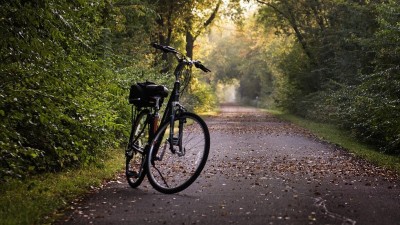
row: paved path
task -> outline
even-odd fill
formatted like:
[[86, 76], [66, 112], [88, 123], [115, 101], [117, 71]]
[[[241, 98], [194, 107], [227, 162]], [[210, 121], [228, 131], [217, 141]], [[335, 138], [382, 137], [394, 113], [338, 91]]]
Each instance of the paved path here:
[[172, 195], [166, 195], [155, 192], [146, 180], [138, 189], [131, 189], [122, 177], [109, 183], [103, 188], [73, 204], [70, 211], [56, 224], [232, 224], [400, 224], [400, 180], [393, 174], [356, 159], [344, 151], [320, 141], [307, 131], [254, 109], [234, 106], [223, 106], [221, 116], [206, 119], [211, 135], [211, 154], [205, 170], [199, 179], [185, 191]]

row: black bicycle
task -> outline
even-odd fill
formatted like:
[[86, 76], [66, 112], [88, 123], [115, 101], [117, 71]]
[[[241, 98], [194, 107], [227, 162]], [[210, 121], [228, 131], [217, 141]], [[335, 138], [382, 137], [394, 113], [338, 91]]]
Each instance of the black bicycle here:
[[131, 86], [129, 101], [132, 105], [132, 127], [126, 152], [126, 177], [129, 184], [132, 188], [138, 187], [141, 183], [146, 175], [154, 188], [162, 193], [169, 194], [180, 192], [188, 187], [197, 179], [204, 167], [208, 157], [210, 146], [210, 137], [207, 125], [198, 115], [188, 112], [179, 102], [181, 91], [181, 79], [185, 78], [187, 80], [185, 75], [189, 74], [193, 65], [205, 72], [211, 72], [201, 62], [190, 59], [170, 46], [165, 46], [154, 43], [151, 46], [164, 52], [173, 54], [178, 61], [177, 65], [174, 72], [175, 78], [174, 86], [161, 120], [159, 113], [164, 100], [168, 95], [168, 89], [164, 86], [150, 82], [138, 83]]

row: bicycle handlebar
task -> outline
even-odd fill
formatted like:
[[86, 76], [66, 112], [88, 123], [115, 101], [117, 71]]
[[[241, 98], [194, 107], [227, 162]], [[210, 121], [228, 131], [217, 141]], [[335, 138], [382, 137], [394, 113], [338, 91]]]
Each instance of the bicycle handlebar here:
[[152, 43], [152, 47], [156, 48], [157, 49], [161, 50], [166, 53], [175, 53], [173, 54], [180, 53], [172, 47], [168, 46], [164, 46], [156, 43]]
[[200, 61], [193, 61], [194, 64], [196, 68], [198, 68], [205, 72], [211, 72], [211, 70], [210, 70], [203, 65]]
[[[151, 45], [155, 48], [161, 50], [166, 53], [172, 53], [178, 55], [178, 54], [183, 56], [183, 54], [182, 54], [175, 49], [175, 48], [168, 46], [161, 45], [156, 43], [152, 43]], [[196, 68], [200, 69], [205, 72], [211, 72], [211, 70], [210, 70], [203, 65], [200, 61], [190, 60], [189, 58], [188, 63], [188, 65], [190, 65], [194, 64]]]

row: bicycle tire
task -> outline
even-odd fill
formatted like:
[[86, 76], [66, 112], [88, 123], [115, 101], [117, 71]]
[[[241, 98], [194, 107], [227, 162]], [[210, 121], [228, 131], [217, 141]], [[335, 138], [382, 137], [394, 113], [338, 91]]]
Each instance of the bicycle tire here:
[[[149, 152], [146, 165], [147, 169], [147, 176], [150, 183], [157, 191], [167, 194], [171, 194], [179, 192], [190, 186], [198, 177], [201, 173], [206, 163], [209, 154], [210, 144], [210, 137], [207, 125], [200, 117], [192, 113], [185, 112], [175, 117], [174, 126], [175, 130], [182, 131], [180, 137], [175, 138], [171, 141], [169, 139], [170, 121], [161, 125], [150, 145]], [[171, 143], [174, 146], [175, 154], [170, 148]]]
[[149, 131], [148, 119], [149, 111], [147, 110], [142, 110], [138, 115], [132, 127], [127, 149], [126, 150], [126, 165], [125, 170], [126, 178], [128, 183], [132, 188], [136, 188], [141, 184], [143, 180], [146, 175], [146, 165], [145, 167], [146, 159], [146, 147], [148, 139]]

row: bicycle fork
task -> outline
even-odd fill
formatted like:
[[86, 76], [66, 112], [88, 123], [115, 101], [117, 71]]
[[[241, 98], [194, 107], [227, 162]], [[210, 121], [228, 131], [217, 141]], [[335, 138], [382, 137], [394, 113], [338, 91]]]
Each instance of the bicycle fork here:
[[[160, 148], [161, 151], [157, 159], [161, 161], [163, 159], [164, 155], [167, 150], [168, 145], [169, 143], [169, 150], [173, 153], [171, 154], [176, 154], [179, 156], [184, 156], [186, 152], [185, 153], [185, 149], [182, 145], [183, 129], [183, 127], [187, 120], [179, 118], [178, 130], [177, 137], [175, 135], [176, 131], [175, 130], [175, 116], [171, 115], [170, 121], [170, 125], [169, 134], [167, 139], [161, 149]], [[178, 147], [177, 149], [175, 148]]]

